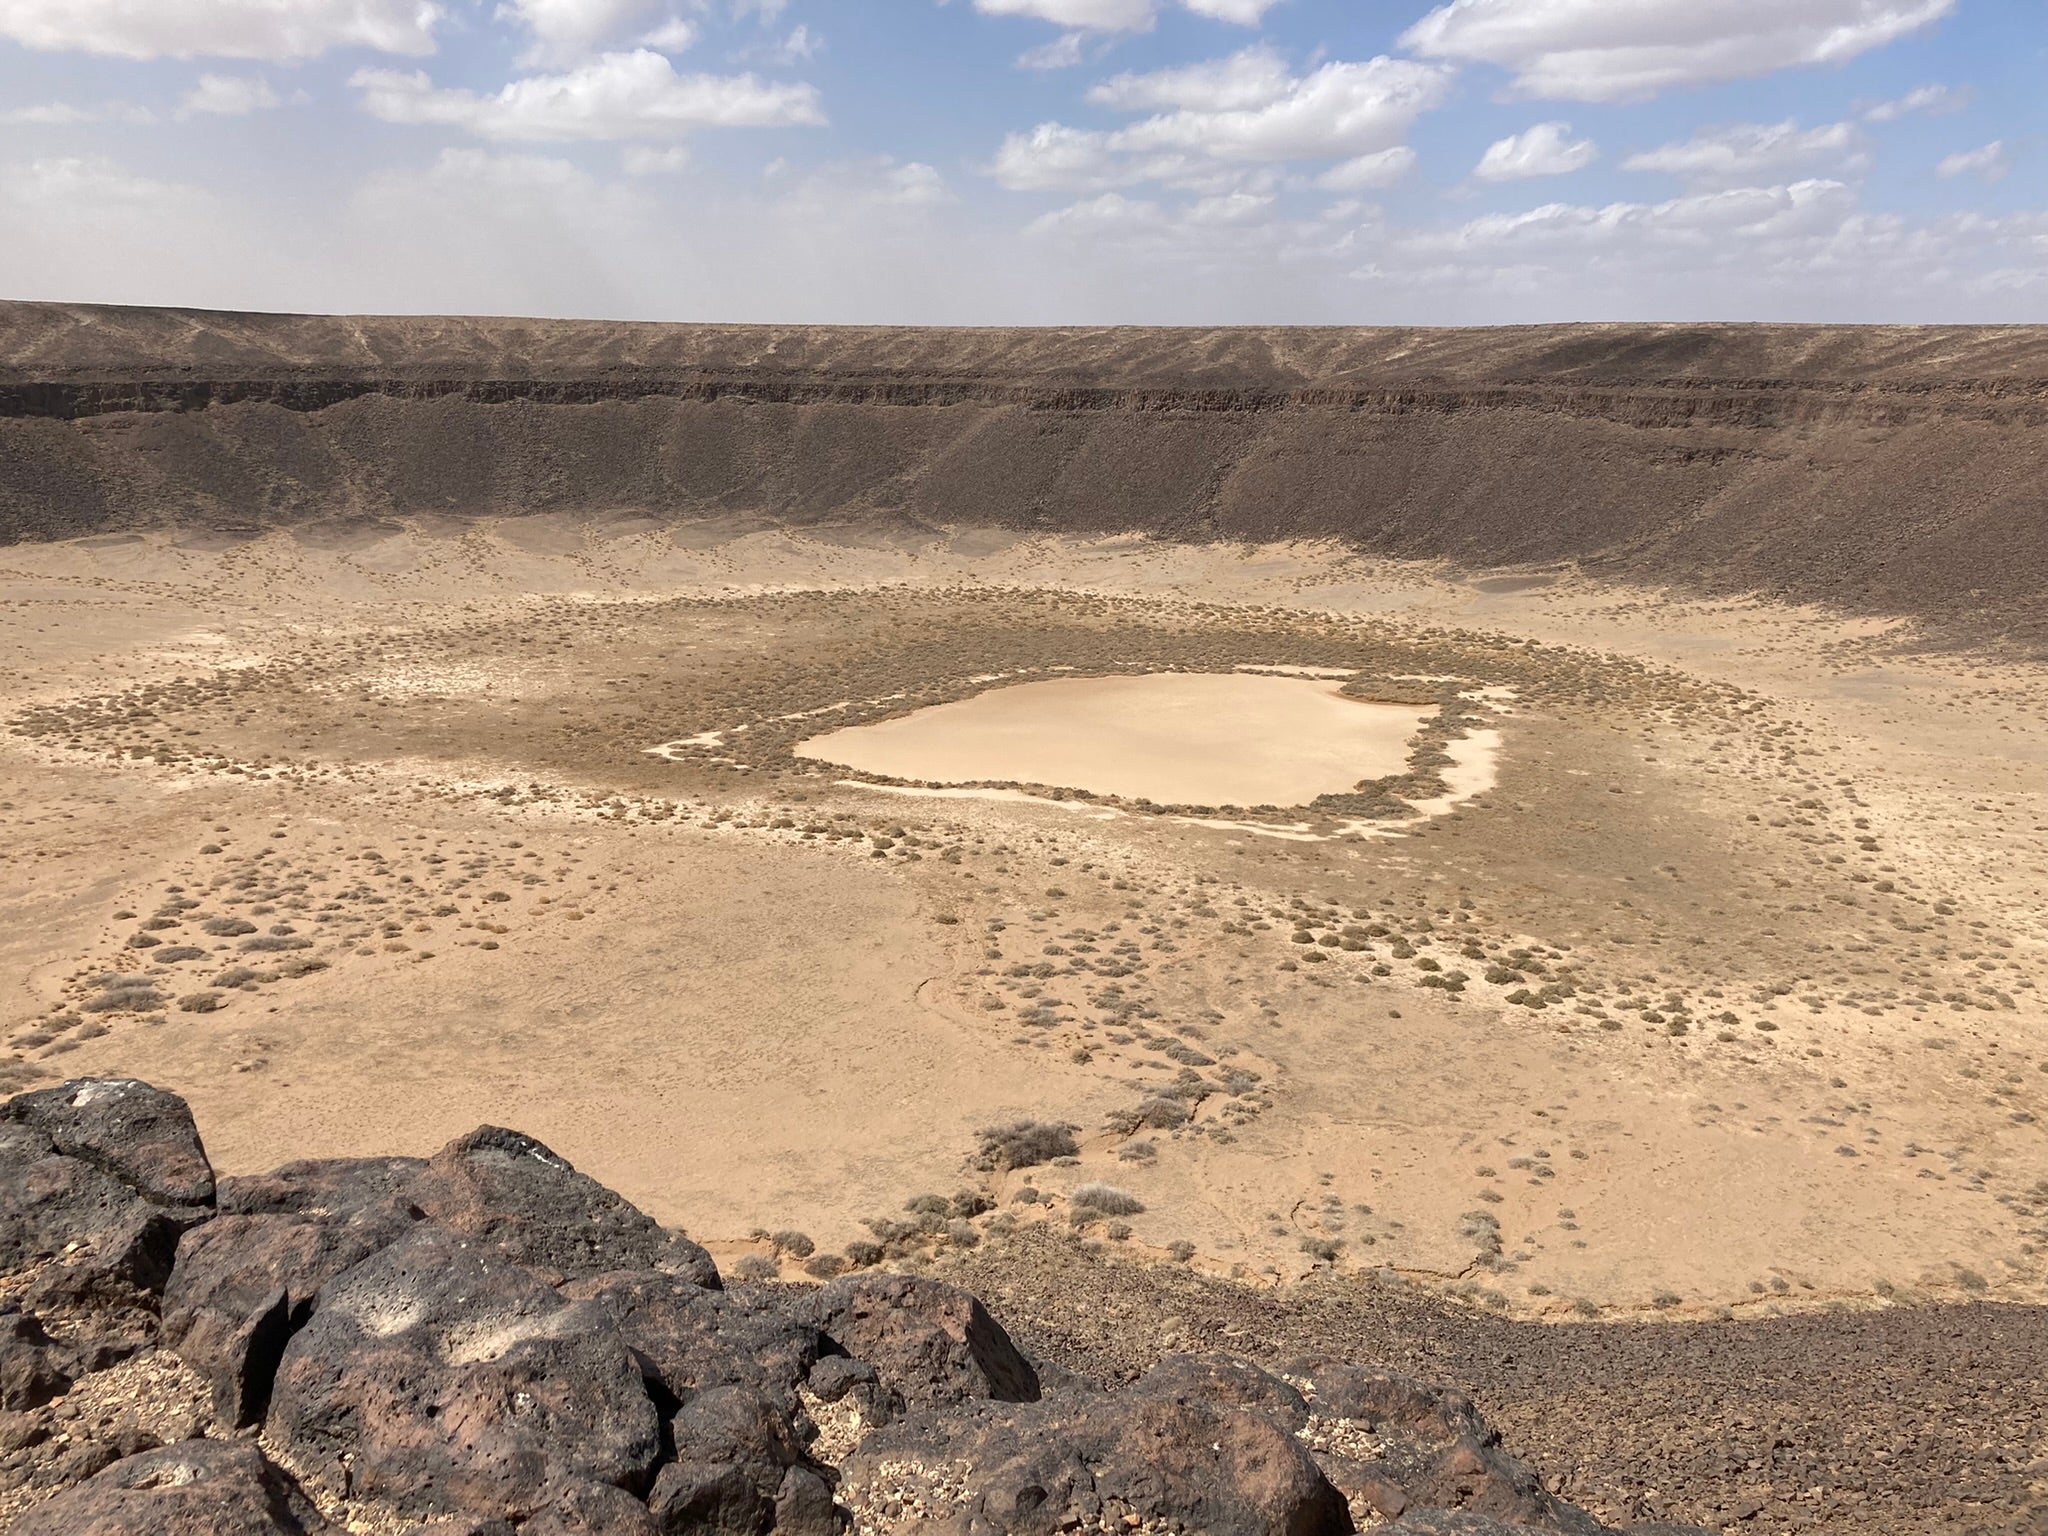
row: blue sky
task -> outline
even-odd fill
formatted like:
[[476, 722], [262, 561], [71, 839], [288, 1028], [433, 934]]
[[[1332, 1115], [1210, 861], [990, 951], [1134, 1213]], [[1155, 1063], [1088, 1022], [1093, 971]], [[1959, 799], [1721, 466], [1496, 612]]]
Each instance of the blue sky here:
[[2048, 321], [2048, 5], [2038, 0], [549, 0], [0, 0], [0, 296], [300, 310], [516, 313], [666, 319], [923, 323], [1477, 323], [1639, 318], [1888, 321]]

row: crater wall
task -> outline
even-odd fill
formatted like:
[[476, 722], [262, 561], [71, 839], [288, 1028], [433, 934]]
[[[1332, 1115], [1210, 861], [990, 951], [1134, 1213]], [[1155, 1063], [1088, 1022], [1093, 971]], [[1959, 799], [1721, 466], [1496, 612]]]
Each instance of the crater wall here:
[[176, 526], [247, 530], [351, 520], [569, 513], [676, 521], [748, 515], [797, 525], [852, 520], [1086, 531], [1140, 531], [1186, 539], [1336, 538], [1371, 553], [1484, 567], [1565, 562], [1632, 579], [2035, 631], [2048, 565], [2048, 329], [1614, 325], [1473, 329], [994, 330], [650, 325], [571, 321], [265, 316], [40, 304], [0, 304], [0, 541]]

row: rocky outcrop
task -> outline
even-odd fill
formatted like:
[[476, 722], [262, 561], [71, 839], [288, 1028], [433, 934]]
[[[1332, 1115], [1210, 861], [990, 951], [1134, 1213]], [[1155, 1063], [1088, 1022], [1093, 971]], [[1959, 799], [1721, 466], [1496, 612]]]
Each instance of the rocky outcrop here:
[[[13, 1529], [31, 1536], [279, 1536], [418, 1520], [443, 1536], [818, 1536], [931, 1528], [961, 1532], [1160, 1531], [1329, 1536], [1392, 1520], [1413, 1533], [1601, 1532], [1598, 1521], [1549, 1495], [1460, 1395], [1352, 1361], [1310, 1359], [1273, 1371], [1229, 1354], [1175, 1355], [1119, 1391], [1061, 1378], [1054, 1389], [976, 1297], [928, 1278], [864, 1273], [820, 1288], [723, 1288], [709, 1257], [529, 1138], [487, 1126], [427, 1158], [303, 1162], [218, 1187], [183, 1103], [142, 1083], [80, 1081], [0, 1105], [9, 1165], [4, 1279], [51, 1309], [0, 1312], [0, 1498], [36, 1496]], [[144, 1400], [97, 1440], [51, 1433], [77, 1383], [122, 1361], [137, 1394], [192, 1392], [185, 1422]], [[45, 1283], [90, 1272], [108, 1284]]]
[[2036, 489], [2048, 467], [2048, 329], [1682, 325], [1174, 330], [673, 326], [505, 320], [287, 317], [0, 303], [0, 542], [173, 526], [256, 532], [332, 521], [453, 520], [559, 513], [677, 522], [736, 517], [798, 526], [861, 520], [911, 526], [1133, 532], [1199, 540], [1337, 539], [1374, 554], [1487, 567], [1572, 563], [1618, 577], [1950, 618], [2002, 608], [2023, 624], [2048, 582]]

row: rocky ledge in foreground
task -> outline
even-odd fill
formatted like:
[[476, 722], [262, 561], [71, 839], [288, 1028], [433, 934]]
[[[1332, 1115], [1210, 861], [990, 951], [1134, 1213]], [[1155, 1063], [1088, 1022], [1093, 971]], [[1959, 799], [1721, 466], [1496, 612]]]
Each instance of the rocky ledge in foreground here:
[[0, 1103], [0, 1522], [20, 1536], [248, 1536], [358, 1529], [496, 1536], [746, 1536], [935, 1528], [966, 1533], [1221, 1532], [1308, 1536], [1373, 1528], [1413, 1536], [1601, 1533], [1599, 1521], [1549, 1495], [1461, 1396], [1364, 1363], [1312, 1357], [1271, 1370], [1223, 1353], [1173, 1356], [1118, 1392], [1055, 1377], [1026, 1359], [975, 1297], [927, 1278], [869, 1273], [814, 1289], [725, 1289], [708, 1255], [523, 1134], [485, 1126], [431, 1157], [294, 1162], [263, 1176], [216, 1180], [185, 1102], [139, 1081], [81, 1080]]

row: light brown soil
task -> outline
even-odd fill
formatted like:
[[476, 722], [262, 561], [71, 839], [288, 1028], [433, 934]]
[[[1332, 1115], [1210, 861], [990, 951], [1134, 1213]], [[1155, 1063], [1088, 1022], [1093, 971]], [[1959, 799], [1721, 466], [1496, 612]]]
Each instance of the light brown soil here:
[[[1096, 1178], [1138, 1195], [1129, 1243], [1251, 1279], [1387, 1269], [1479, 1305], [1526, 1315], [1760, 1313], [1838, 1300], [2039, 1295], [2042, 1060], [2042, 680], [2034, 667], [1985, 655], [1909, 653], [1892, 627], [1746, 603], [1689, 602], [1577, 579], [1486, 593], [1436, 567], [1375, 564], [1309, 545], [1246, 550], [940, 532], [923, 545], [773, 532], [715, 544], [538, 520], [454, 531], [417, 528], [336, 551], [284, 534], [214, 551], [159, 536], [8, 551], [0, 634], [10, 672], [3, 966], [21, 1076], [126, 1071], [188, 1094], [227, 1170], [320, 1153], [425, 1150], [481, 1120], [520, 1126], [730, 1257], [759, 1229], [795, 1226], [837, 1249], [920, 1192], [977, 1186], [1022, 1218], [1065, 1221], [1064, 1191]], [[1491, 688], [1499, 784], [1452, 813], [1316, 843], [1104, 805], [909, 800], [851, 786], [791, 755], [809, 710], [850, 700], [875, 717], [972, 689], [998, 658], [1014, 666], [1314, 666]], [[1081, 1127], [1079, 1165], [991, 1175], [967, 1167], [980, 1127], [1022, 1116]], [[87, 1011], [112, 973], [158, 977], [163, 1006]], [[1131, 1113], [1164, 1093], [1194, 1110], [1188, 1126], [1130, 1129]], [[645, 746], [709, 733], [725, 745], [668, 762]], [[154, 949], [202, 951], [151, 971]], [[223, 915], [254, 935], [205, 933]]]

